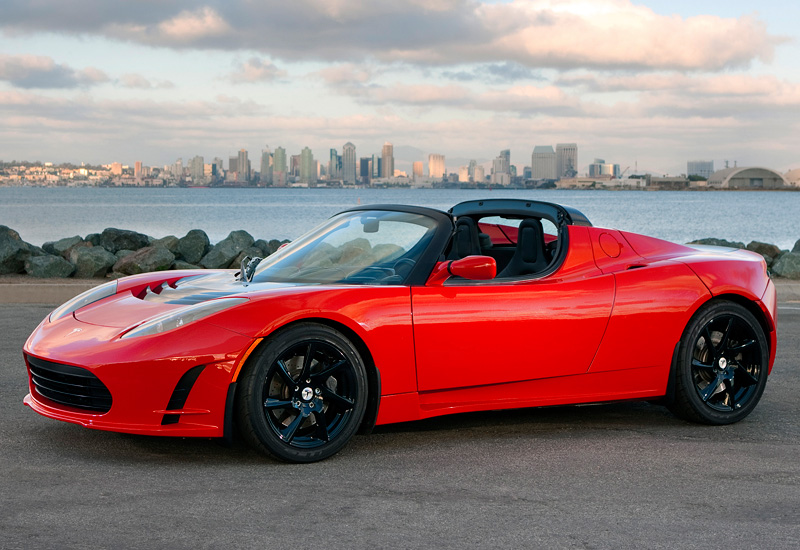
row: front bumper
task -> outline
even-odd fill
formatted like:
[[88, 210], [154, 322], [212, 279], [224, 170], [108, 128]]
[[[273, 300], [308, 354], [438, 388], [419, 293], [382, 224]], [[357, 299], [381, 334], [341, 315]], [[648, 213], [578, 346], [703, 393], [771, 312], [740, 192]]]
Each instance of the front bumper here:
[[[25, 343], [24, 350], [29, 376], [29, 393], [22, 402], [43, 416], [96, 429], [137, 434], [208, 437], [222, 437], [224, 428], [227, 393], [237, 366], [254, 340], [250, 338], [215, 325], [200, 321], [179, 329], [150, 337], [119, 339], [120, 329], [83, 323], [70, 316], [52, 323], [44, 320]], [[98, 378], [111, 394], [112, 403], [108, 412], [99, 413], [51, 400], [37, 390], [31, 375], [28, 356], [50, 362], [84, 368]]]

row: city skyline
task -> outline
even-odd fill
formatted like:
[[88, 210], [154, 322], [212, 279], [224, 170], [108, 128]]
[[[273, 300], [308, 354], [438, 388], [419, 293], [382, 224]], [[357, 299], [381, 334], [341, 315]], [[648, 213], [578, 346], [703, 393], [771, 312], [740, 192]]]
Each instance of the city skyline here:
[[[360, 158], [372, 154], [381, 159], [383, 142], [394, 143], [396, 168], [412, 172], [412, 163], [434, 154], [446, 156], [448, 172], [457, 172], [469, 158], [489, 164], [498, 150], [511, 150], [511, 165], [528, 166], [535, 145], [577, 142], [582, 147], [577, 172], [585, 174], [594, 157], [656, 173], [685, 173], [687, 159], [709, 159], [717, 164], [762, 165], [784, 172], [800, 165], [800, 35], [794, 23], [800, 18], [800, 5], [787, 1], [770, 2], [753, 11], [752, 3], [712, 1], [544, 0], [500, 2], [398, 0], [391, 3], [368, 3], [352, 0], [283, 2], [193, 2], [109, 4], [100, 0], [23, 2], [11, 0], [5, 4], [0, 29], [0, 159], [130, 164], [143, 159], [156, 166], [195, 156], [230, 158], [243, 149], [252, 152], [253, 171], [260, 167], [259, 153], [267, 142], [297, 153], [308, 146], [318, 161], [327, 162], [326, 150], [352, 141]], [[348, 176], [361, 170], [348, 159]]]

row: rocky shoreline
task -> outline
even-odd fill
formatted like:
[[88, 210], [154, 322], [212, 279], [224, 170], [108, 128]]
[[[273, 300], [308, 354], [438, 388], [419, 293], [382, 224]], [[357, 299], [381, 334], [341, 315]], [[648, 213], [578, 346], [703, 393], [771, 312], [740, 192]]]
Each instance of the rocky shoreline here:
[[[17, 232], [0, 224], [0, 275], [27, 275], [31, 277], [52, 279], [65, 278], [87, 279], [96, 278], [113, 278], [146, 272], [176, 269], [205, 269], [238, 268], [243, 257], [265, 257], [275, 252], [285, 241], [256, 239], [244, 230], [233, 231], [224, 239], [212, 246], [205, 231], [195, 228], [182, 237], [170, 236], [158, 239], [130, 230], [111, 228], [84, 237], [74, 236], [45, 243], [40, 248], [22, 240]], [[704, 238], [689, 243], [746, 249], [759, 253], [764, 257], [774, 276], [789, 279], [800, 279], [800, 239], [796, 242], [792, 250], [782, 250], [772, 244], [754, 241], [747, 244], [712, 238]]]

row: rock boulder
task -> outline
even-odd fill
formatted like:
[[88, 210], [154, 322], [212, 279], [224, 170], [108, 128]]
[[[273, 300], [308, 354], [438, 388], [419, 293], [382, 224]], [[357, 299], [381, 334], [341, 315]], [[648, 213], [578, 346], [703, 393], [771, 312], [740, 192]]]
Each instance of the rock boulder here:
[[107, 228], [100, 234], [99, 245], [113, 254], [120, 250], [126, 249], [135, 251], [150, 245], [150, 240], [148, 236], [134, 231], [112, 228]]
[[25, 271], [30, 276], [40, 278], [68, 278], [75, 270], [75, 266], [71, 263], [59, 255], [30, 256], [25, 262]]
[[17, 232], [4, 225], [0, 225], [0, 275], [5, 274], [12, 274], [23, 273], [25, 268], [25, 261], [32, 256], [40, 255], [35, 248], [22, 240]]
[[212, 269], [227, 268], [237, 257], [242, 251], [252, 246], [254, 242], [253, 237], [245, 231], [241, 230], [231, 232], [227, 237], [215, 245], [200, 261], [200, 265], [208, 269]]
[[199, 264], [200, 260], [210, 251], [210, 242], [208, 236], [204, 231], [197, 229], [188, 231], [187, 235], [180, 239], [177, 246], [177, 256], [183, 259], [190, 264]]
[[75, 247], [71, 250], [69, 260], [75, 267], [74, 278], [100, 278], [105, 276], [109, 269], [116, 263], [117, 259], [115, 255], [100, 246], [94, 246], [90, 247]]
[[792, 279], [800, 279], [800, 252], [789, 252], [781, 255], [772, 265], [771, 269], [774, 274], [780, 277]]
[[753, 251], [758, 253], [767, 258], [771, 259], [775, 259], [781, 252], [780, 248], [772, 244], [755, 241], [751, 241], [746, 247], [747, 250]]
[[174, 262], [175, 256], [165, 246], [155, 245], [142, 248], [125, 256], [117, 261], [113, 266], [113, 272], [125, 275], [132, 275], [141, 273], [166, 270], [170, 268]]

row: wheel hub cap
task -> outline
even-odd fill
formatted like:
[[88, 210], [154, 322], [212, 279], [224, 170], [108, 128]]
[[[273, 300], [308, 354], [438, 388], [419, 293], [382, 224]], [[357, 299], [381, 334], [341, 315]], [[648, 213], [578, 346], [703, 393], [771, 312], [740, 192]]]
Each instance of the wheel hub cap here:
[[301, 395], [301, 396], [304, 401], [309, 401], [313, 397], [314, 393], [311, 387], [307, 387], [302, 390]]
[[727, 361], [725, 357], [721, 357], [718, 362], [719, 368], [724, 370], [727, 366]]

